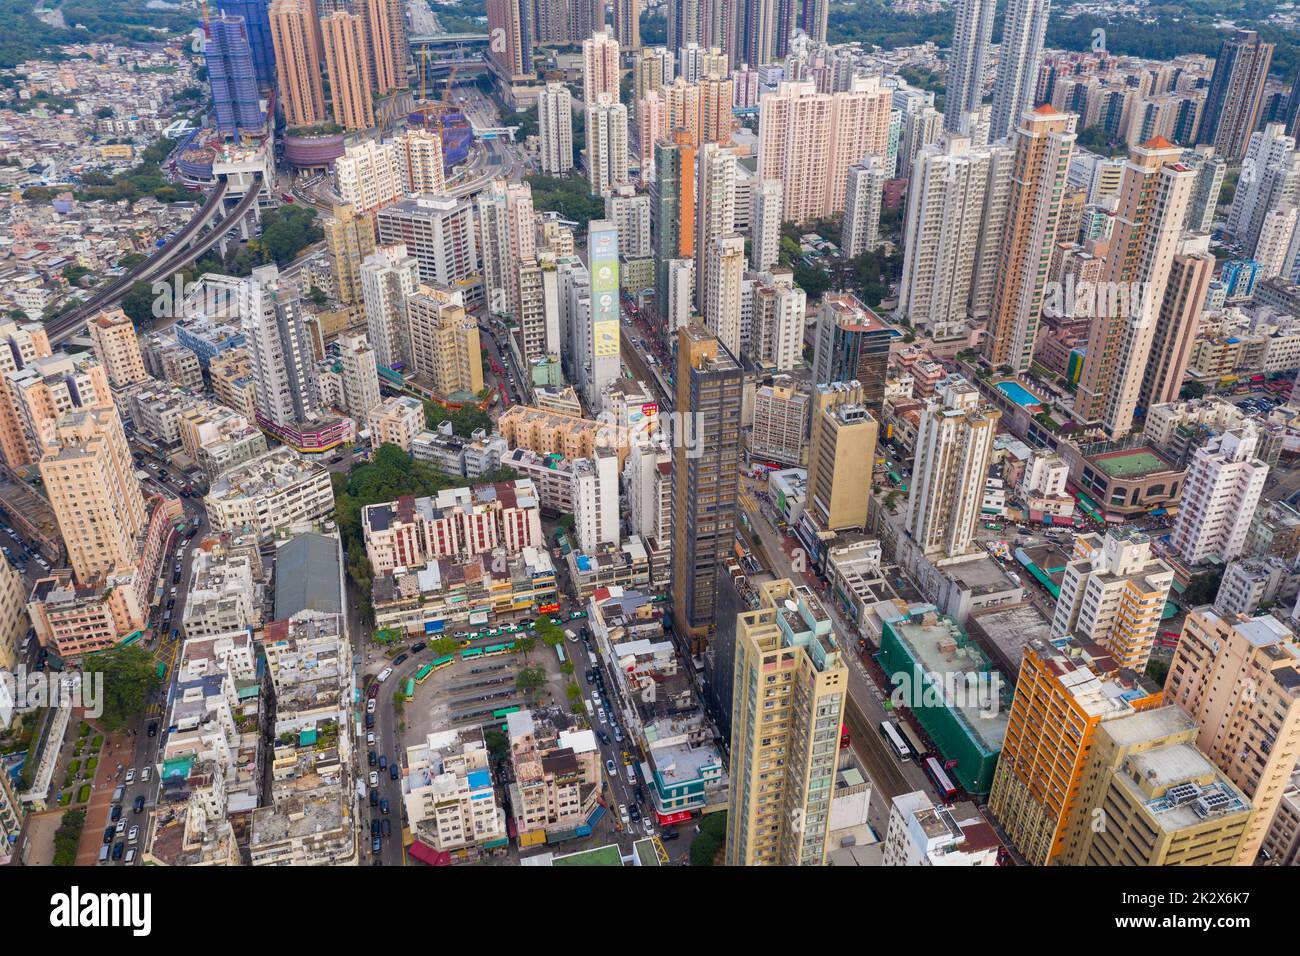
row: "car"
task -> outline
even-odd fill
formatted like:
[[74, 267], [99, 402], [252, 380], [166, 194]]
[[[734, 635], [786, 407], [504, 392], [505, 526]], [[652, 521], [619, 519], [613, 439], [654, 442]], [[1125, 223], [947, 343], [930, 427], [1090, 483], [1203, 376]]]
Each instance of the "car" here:
[[382, 814], [387, 815], [390, 810], [390, 805], [388, 799], [381, 799], [380, 804], [380, 809]]
[[133, 843], [137, 842], [139, 834], [139, 825], [133, 825], [128, 832], [128, 842]]
[[125, 856], [123, 862], [128, 865], [133, 863], [136, 857], [137, 850], [132, 846], [126, 850]]
[[593, 705], [598, 708], [602, 706], [602, 699], [600, 694], [598, 691], [592, 693], [592, 699]]
[[372, 787], [369, 791], [369, 802], [371, 807], [377, 807], [379, 798], [377, 788]]
[[587, 684], [592, 685], [595, 683], [595, 673], [594, 669], [588, 669], [585, 675]]
[[116, 862], [122, 859], [125, 848], [125, 843], [119, 842], [114, 845], [112, 852], [112, 860]]
[[608, 719], [606, 711], [603, 709], [599, 709], [598, 714], [599, 720], [602, 725], [608, 724]]
[[381, 821], [381, 832], [383, 837], [389, 837], [391, 834], [391, 822], [388, 818]]
[[367, 691], [367, 696], [372, 699], [376, 697], [380, 686], [376, 683], [370, 685]]
[[[174, 599], [178, 593], [178, 587], [172, 587], [169, 592], [169, 596]], [[174, 605], [174, 600], [172, 602]]]
[[393, 661], [393, 665], [397, 666], [405, 662], [408, 658], [408, 654], [402, 653], [397, 656]]
[[637, 785], [634, 792], [634, 796], [638, 803], [644, 803], [645, 796], [644, 789], [641, 785]]
[[602, 745], [608, 746], [611, 742], [611, 739], [605, 731], [601, 730], [596, 730], [597, 736]]
[[372, 838], [379, 837], [380, 835], [380, 820], [377, 818], [371, 820], [371, 834]]
[[605, 768], [608, 775], [612, 777], [617, 776], [617, 769], [613, 759], [607, 759], [605, 762]]
[[375, 726], [374, 713], [367, 713], [365, 717], [365, 728], [368, 730], [372, 730]]
[[133, 803], [133, 812], [139, 814], [143, 812], [145, 804], [145, 797], [142, 795], [136, 797]]
[[368, 753], [368, 765], [372, 767], [376, 766], [377, 762], [377, 758], [376, 754], [374, 750], [370, 750]]
[[136, 776], [136, 772], [134, 768], [132, 768], [127, 771], [124, 781], [126, 785], [131, 785], [135, 780]]
[[394, 781], [398, 780], [400, 775], [400, 769], [398, 764], [395, 762], [389, 765], [390, 779]]
[[152, 771], [152, 767], [146, 767], [141, 770], [140, 781], [146, 781], [150, 780]]
[[114, 824], [122, 817], [122, 806], [119, 804], [113, 806], [110, 815], [110, 819]]
[[614, 739], [616, 743], [620, 743], [624, 741], [624, 736], [621, 730], [617, 725], [613, 725], [612, 728]]
[[116, 827], [109, 825], [111, 826], [106, 827], [103, 836], [102, 842], [106, 845], [111, 844], [116, 832]]
[[380, 838], [376, 837], [372, 841], [371, 847], [374, 854], [380, 854], [382, 847], [382, 842]]
[[619, 805], [619, 814], [624, 826], [629, 826], [630, 823], [628, 807], [625, 805]]
[[632, 822], [639, 822], [641, 815], [640, 808], [634, 803], [628, 805], [628, 813]]
[[670, 827], [663, 829], [660, 833], [660, 841], [669, 841], [678, 839], [680, 835], [676, 827]]
[[368, 733], [367, 736], [367, 744], [372, 746], [376, 743], [376, 738], [374, 733]]
[[176, 599], [174, 597], [170, 597], [166, 605], [166, 610], [170, 611], [174, 609], [176, 603]]
[[367, 715], [372, 715], [376, 712], [377, 702], [376, 698], [370, 698], [367, 702]]
[[371, 771], [368, 776], [369, 784], [372, 788], [378, 787], [379, 781], [378, 773], [375, 771]]
[[392, 667], [385, 668], [379, 675], [377, 679], [380, 684], [386, 681], [393, 671]]
[[417, 642], [411, 649], [412, 653], [419, 653], [427, 648], [427, 644], [424, 642]]
[[382, 771], [387, 769], [387, 759], [386, 755], [379, 755], [378, 760], [378, 768]]

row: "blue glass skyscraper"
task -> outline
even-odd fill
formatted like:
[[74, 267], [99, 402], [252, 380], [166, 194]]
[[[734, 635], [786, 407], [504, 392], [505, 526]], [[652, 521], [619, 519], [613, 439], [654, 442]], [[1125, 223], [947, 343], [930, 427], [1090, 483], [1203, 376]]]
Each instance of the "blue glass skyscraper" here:
[[275, 78], [275, 61], [273, 41], [269, 21], [269, 0], [217, 0], [217, 8], [224, 16], [243, 17], [251, 50], [258, 86], [264, 88], [273, 85]]
[[259, 98], [253, 59], [243, 18], [223, 16], [208, 21], [204, 52], [218, 129], [224, 133], [234, 134], [241, 130], [261, 130], [264, 124], [264, 118], [259, 107]]

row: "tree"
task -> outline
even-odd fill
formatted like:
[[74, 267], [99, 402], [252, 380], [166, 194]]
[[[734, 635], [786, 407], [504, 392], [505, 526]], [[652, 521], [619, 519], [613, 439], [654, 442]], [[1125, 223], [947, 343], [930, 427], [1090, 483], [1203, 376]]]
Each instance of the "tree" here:
[[120, 307], [136, 326], [146, 326], [151, 323], [154, 318], [153, 309], [155, 297], [151, 284], [147, 282], [136, 282], [121, 300]]
[[1183, 593], [1183, 602], [1186, 607], [1192, 608], [1212, 603], [1217, 596], [1222, 577], [1222, 569], [1200, 573], [1190, 579]]
[[151, 653], [136, 644], [129, 647], [121, 647], [91, 655], [87, 660], [86, 672], [102, 674], [104, 704], [100, 723], [111, 732], [121, 730], [143, 713], [149, 700], [162, 686]]
[[1198, 381], [1187, 381], [1182, 386], [1180, 393], [1180, 397], [1184, 399], [1198, 399], [1203, 397], [1208, 391], [1207, 386]]
[[432, 655], [436, 658], [448, 656], [456, 652], [459, 648], [459, 642], [450, 637], [442, 637], [429, 643], [429, 649]]
[[517, 634], [514, 640], [514, 652], [520, 654], [526, 659], [536, 647], [536, 639], [531, 635], [525, 633]]
[[85, 812], [81, 810], [71, 810], [64, 813], [59, 826], [54, 835], [54, 845], [53, 866], [71, 866], [75, 865], [81, 835], [85, 822]]
[[523, 668], [518, 674], [516, 680], [516, 688], [530, 700], [535, 699], [537, 692], [546, 682], [546, 674], [544, 668], [534, 665]]
[[536, 634], [547, 647], [554, 648], [563, 642], [564, 638], [563, 629], [557, 625], [553, 624], [545, 617], [540, 617], [535, 625]]
[[1169, 671], [1169, 662], [1161, 659], [1153, 658], [1148, 661], [1145, 671], [1146, 676], [1148, 677], [1158, 685], [1163, 687]]
[[727, 829], [727, 815], [724, 811], [703, 816], [699, 825], [700, 831], [690, 846], [690, 862], [692, 866], [713, 866], [720, 852], [724, 848]]

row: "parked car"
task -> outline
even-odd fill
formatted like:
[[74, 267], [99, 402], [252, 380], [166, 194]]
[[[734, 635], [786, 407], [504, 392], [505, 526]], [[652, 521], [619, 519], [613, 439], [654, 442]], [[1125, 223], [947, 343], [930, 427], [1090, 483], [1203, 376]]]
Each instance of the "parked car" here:
[[133, 812], [137, 814], [142, 813], [145, 805], [145, 797], [142, 795], [136, 797], [133, 803]]
[[390, 809], [390, 805], [388, 799], [381, 799], [380, 803], [380, 807], [381, 813], [385, 815], [389, 814]]
[[396, 781], [399, 779], [400, 773], [399, 765], [395, 762], [389, 765], [390, 779]]
[[127, 770], [125, 778], [125, 784], [130, 785], [135, 782], [136, 773], [135, 769], [132, 768]]
[[378, 760], [378, 767], [380, 771], [387, 770], [387, 759], [386, 755], [379, 755]]
[[369, 785], [373, 788], [377, 788], [379, 783], [378, 773], [375, 771], [371, 771], [368, 777]]

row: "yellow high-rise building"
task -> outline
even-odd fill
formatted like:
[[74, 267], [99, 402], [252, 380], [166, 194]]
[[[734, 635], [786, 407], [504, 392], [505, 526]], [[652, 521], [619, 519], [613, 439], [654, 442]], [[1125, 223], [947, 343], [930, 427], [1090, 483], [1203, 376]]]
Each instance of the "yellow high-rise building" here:
[[1105, 651], [1089, 641], [1069, 641], [1062, 646], [1036, 639], [1025, 647], [988, 806], [1013, 844], [1031, 866], [1056, 863], [1065, 847], [1065, 835], [1077, 811], [1081, 777], [1097, 729], [1102, 723], [1159, 705], [1160, 691], [1129, 672], [1121, 671]]
[[1165, 706], [1106, 722], [1097, 731], [1081, 778], [1081, 806], [1072, 820], [1061, 862], [1070, 865], [1107, 866], [1228, 866], [1238, 856], [1254, 813], [1245, 795], [1203, 755], [1196, 745], [1197, 726], [1179, 707]]
[[417, 377], [423, 376], [432, 392], [439, 397], [476, 396], [484, 388], [478, 326], [472, 316], [467, 315], [459, 294], [422, 284], [417, 293], [407, 298], [407, 314], [409, 323], [412, 365]]
[[862, 385], [856, 381], [816, 385], [812, 397], [812, 412], [808, 464], [808, 506], [824, 531], [866, 529], [871, 483], [867, 478], [873, 467], [879, 427], [865, 405]]
[[85, 587], [121, 567], [133, 567], [137, 560], [137, 550], [147, 519], [145, 502], [133, 469], [132, 458], [117, 410], [111, 408], [81, 409], [68, 413], [57, 422], [40, 463], [41, 476], [77, 581]]
[[138, 339], [131, 319], [120, 308], [101, 311], [89, 320], [88, 328], [94, 354], [106, 371], [110, 384], [116, 388], [121, 388], [143, 381], [149, 377], [144, 365]]
[[360, 267], [363, 260], [375, 251], [375, 233], [373, 221], [369, 216], [357, 216], [350, 205], [333, 206], [331, 218], [325, 220], [323, 227], [338, 299], [345, 305], [360, 305], [363, 301], [361, 288]]
[[1200, 728], [1196, 744], [1246, 795], [1256, 813], [1235, 861], [1241, 865], [1253, 865], [1300, 755], [1300, 645], [1288, 627], [1270, 616], [1231, 621], [1208, 606], [1193, 610], [1186, 620], [1165, 683], [1165, 700], [1184, 709]]
[[824, 865], [840, 738], [849, 674], [835, 643], [829, 614], [809, 588], [784, 579], [762, 584], [759, 594], [760, 608], [737, 615], [731, 731], [730, 793], [726, 865]]

